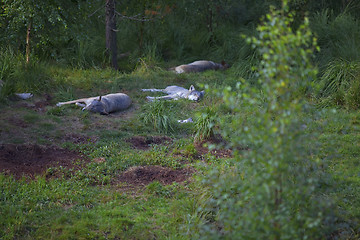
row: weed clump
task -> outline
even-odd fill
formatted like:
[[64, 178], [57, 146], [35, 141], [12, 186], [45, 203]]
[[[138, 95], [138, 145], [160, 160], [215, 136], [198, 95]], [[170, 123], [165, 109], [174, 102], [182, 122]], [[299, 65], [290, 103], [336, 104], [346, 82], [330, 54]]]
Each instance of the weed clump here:
[[216, 109], [214, 107], [208, 106], [203, 109], [199, 112], [195, 122], [194, 129], [195, 127], [195, 141], [200, 141], [212, 139], [214, 136], [214, 130], [216, 126], [218, 116], [217, 113]]
[[172, 115], [171, 114], [172, 110], [172, 106], [170, 102], [164, 101], [154, 100], [156, 101], [149, 102], [143, 105], [142, 110], [142, 114], [141, 112], [140, 118], [144, 125], [150, 126], [155, 130], [159, 132], [168, 133], [173, 132], [174, 130], [175, 125], [175, 121]]

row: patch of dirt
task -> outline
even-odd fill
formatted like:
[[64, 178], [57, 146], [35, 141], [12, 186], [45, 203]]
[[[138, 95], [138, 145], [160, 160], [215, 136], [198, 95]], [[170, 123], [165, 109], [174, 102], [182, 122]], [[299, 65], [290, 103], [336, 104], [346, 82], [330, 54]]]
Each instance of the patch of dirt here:
[[28, 126], [28, 124], [24, 121], [21, 119], [14, 116], [12, 116], [6, 120], [13, 125], [15, 125], [17, 127], [23, 128], [27, 128]]
[[52, 96], [48, 94], [44, 94], [43, 96], [38, 99], [34, 99], [33, 101], [34, 101], [33, 103], [29, 102], [26, 101], [28, 100], [20, 100], [22, 101], [18, 104], [17, 105], [18, 107], [22, 107], [35, 110], [35, 111], [43, 113], [46, 112], [46, 107], [52, 105], [51, 102], [53, 98]]
[[178, 170], [173, 170], [173, 169], [160, 166], [140, 166], [136, 167], [132, 167], [127, 170], [120, 175], [117, 180], [119, 182], [123, 182], [129, 184], [137, 186], [144, 186], [154, 181], [158, 181], [164, 185], [171, 184], [174, 182], [178, 182], [178, 183], [186, 181], [193, 174], [194, 170], [187, 168], [182, 169]]
[[93, 143], [96, 143], [98, 139], [98, 137], [92, 136], [86, 136], [74, 133], [69, 133], [65, 135], [63, 139], [65, 141], [71, 142], [75, 144]]
[[4, 172], [13, 176], [18, 179], [24, 176], [28, 177], [33, 178], [37, 175], [45, 173], [46, 169], [50, 167], [62, 166], [65, 167], [74, 167], [74, 161], [79, 159], [83, 159], [78, 153], [64, 149], [54, 146], [50, 146], [46, 147], [34, 144], [33, 145], [0, 144], [0, 172]]
[[219, 144], [224, 143], [222, 139], [220, 138], [216, 138], [208, 140], [204, 141], [197, 142], [196, 141], [194, 145], [200, 158], [204, 155], [209, 153], [217, 158], [230, 158], [232, 155], [232, 150], [230, 149], [222, 148], [214, 149], [210, 151], [209, 150], [208, 146], [212, 144]]
[[107, 117], [114, 118], [121, 118], [125, 120], [127, 120], [131, 119], [134, 115], [136, 110], [137, 110], [141, 107], [133, 102], [132, 105], [127, 109], [120, 111], [114, 112], [108, 115], [107, 116]]
[[146, 137], [142, 136], [135, 136], [125, 140], [127, 142], [131, 143], [134, 148], [139, 149], [145, 150], [149, 148], [151, 144], [167, 144], [172, 142], [172, 140], [170, 137], [164, 136], [150, 136]]

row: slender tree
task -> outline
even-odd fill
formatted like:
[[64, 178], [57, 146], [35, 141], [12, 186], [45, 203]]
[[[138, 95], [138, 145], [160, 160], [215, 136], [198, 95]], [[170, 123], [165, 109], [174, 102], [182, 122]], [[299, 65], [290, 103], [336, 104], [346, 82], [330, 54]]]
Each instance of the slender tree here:
[[116, 31], [116, 24], [115, 5], [115, 1], [113, 0], [106, 0], [105, 12], [106, 14], [106, 48], [107, 52], [111, 59], [111, 64], [114, 69], [118, 69], [117, 56], [117, 52]]

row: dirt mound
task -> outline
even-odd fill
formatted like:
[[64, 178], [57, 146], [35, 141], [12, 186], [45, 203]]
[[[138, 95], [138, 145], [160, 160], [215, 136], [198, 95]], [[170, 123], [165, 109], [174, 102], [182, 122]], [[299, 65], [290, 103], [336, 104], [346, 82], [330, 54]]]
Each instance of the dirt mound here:
[[133, 137], [125, 140], [130, 143], [131, 143], [134, 148], [139, 149], [145, 150], [149, 148], [151, 144], [165, 144], [173, 142], [171, 141], [173, 140], [169, 137], [165, 136], [150, 136], [146, 137], [142, 136], [135, 136]]
[[177, 170], [172, 169], [159, 166], [140, 166], [138, 167], [133, 167], [124, 172], [119, 176], [118, 181], [127, 183], [133, 185], [146, 185], [154, 181], [158, 181], [163, 184], [171, 184], [174, 182], [183, 182], [189, 178], [194, 171], [192, 169], [188, 168]]
[[0, 172], [5, 172], [5, 173], [14, 175], [14, 177], [19, 178], [25, 176], [32, 178], [36, 175], [43, 174], [47, 168], [56, 166], [71, 167], [74, 165], [74, 161], [82, 158], [78, 153], [74, 152], [54, 146], [46, 147], [41, 146], [37, 145], [24, 145], [6, 144], [2, 144], [0, 147]]

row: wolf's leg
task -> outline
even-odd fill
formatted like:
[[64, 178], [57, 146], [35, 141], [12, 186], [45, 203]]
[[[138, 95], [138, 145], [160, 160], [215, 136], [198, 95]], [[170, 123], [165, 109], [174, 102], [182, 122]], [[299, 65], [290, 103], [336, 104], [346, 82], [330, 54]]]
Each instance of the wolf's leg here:
[[77, 106], [84, 107], [87, 105], [79, 102], [78, 102], [74, 104]]
[[55, 105], [59, 107], [60, 107], [60, 106], [68, 104], [79, 103], [83, 102], [85, 103], [89, 102], [89, 103], [95, 99], [97, 99], [100, 97], [92, 97], [88, 98], [84, 98], [70, 101], [64, 102], [60, 102]]
[[161, 89], [141, 89], [141, 91], [147, 92], [145, 91], [150, 92], [162, 92], [165, 90]]
[[176, 94], [171, 94], [173, 95], [169, 95], [158, 97], [152, 97], [148, 96], [146, 97], [149, 101], [158, 100], [178, 100], [179, 98], [180, 97]]
[[154, 101], [155, 99], [155, 97], [146, 96], [148, 97], [145, 98], [149, 101]]

